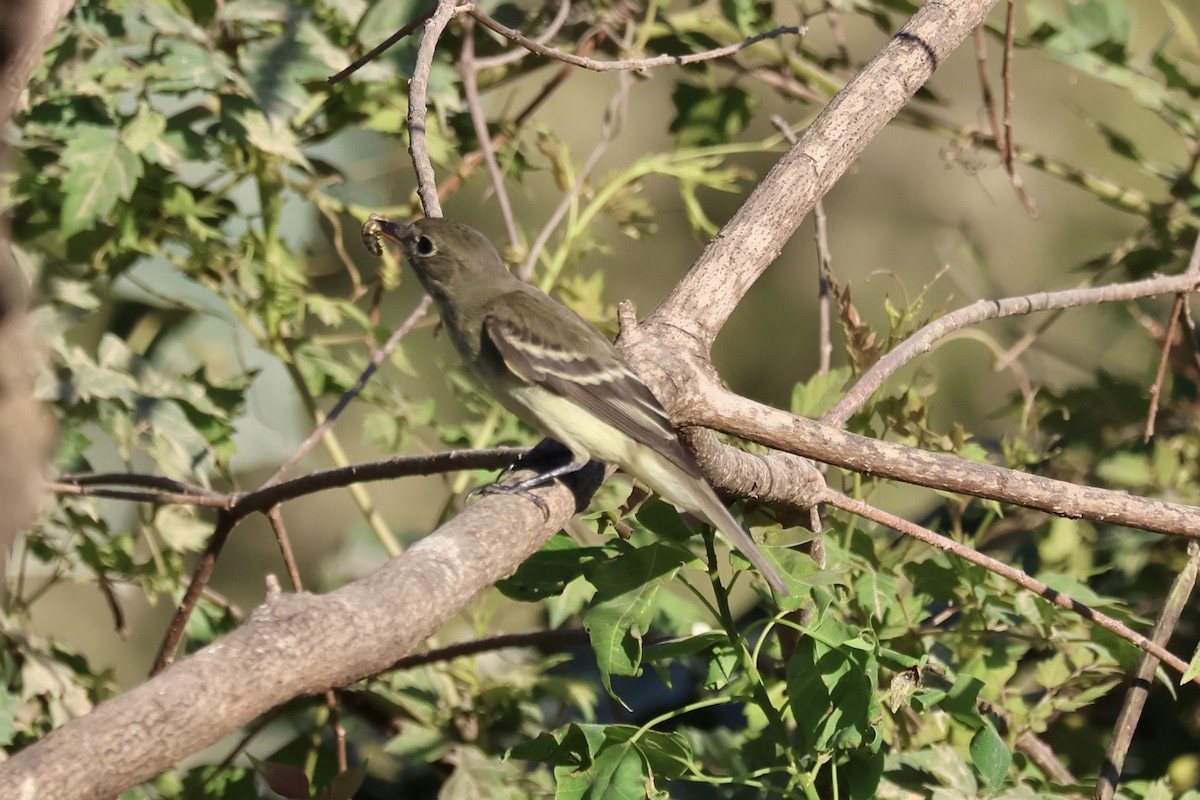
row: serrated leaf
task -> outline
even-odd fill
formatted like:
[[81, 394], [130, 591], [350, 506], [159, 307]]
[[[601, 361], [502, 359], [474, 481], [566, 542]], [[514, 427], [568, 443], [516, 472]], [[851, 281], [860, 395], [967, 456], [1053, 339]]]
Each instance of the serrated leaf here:
[[514, 783], [519, 774], [517, 765], [513, 762], [491, 758], [474, 747], [459, 747], [454, 754], [455, 769], [438, 792], [438, 800], [476, 800], [480, 798], [494, 798], [498, 800], [518, 797]]
[[68, 171], [63, 183], [63, 200], [61, 210], [61, 229], [65, 237], [90, 228], [96, 220], [109, 214], [120, 200], [129, 200], [143, 172], [143, 161], [120, 141], [115, 130], [91, 125], [81, 125], [64, 150], [62, 160]]
[[649, 626], [658, 593], [663, 583], [683, 565], [695, 558], [690, 552], [664, 542], [658, 542], [630, 552], [596, 567], [590, 576], [598, 591], [584, 623], [596, 655], [603, 685], [610, 695], [619, 700], [611, 687], [612, 675], [635, 676], [641, 668], [641, 641]]
[[833, 369], [823, 374], [818, 373], [805, 382], [796, 384], [793, 389], [791, 400], [791, 410], [794, 414], [811, 417], [818, 417], [830, 410], [841, 397], [846, 385], [852, 374], [849, 366]]
[[145, 103], [141, 103], [134, 118], [127, 123], [122, 132], [122, 139], [125, 145], [134, 153], [140, 155], [159, 140], [166, 128], [167, 121], [165, 116]]

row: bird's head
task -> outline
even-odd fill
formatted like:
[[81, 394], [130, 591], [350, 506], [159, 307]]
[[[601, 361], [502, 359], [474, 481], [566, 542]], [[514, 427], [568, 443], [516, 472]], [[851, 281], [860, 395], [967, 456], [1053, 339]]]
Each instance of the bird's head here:
[[465, 225], [439, 218], [425, 218], [406, 223], [392, 221], [377, 215], [372, 215], [362, 229], [364, 242], [373, 253], [380, 254], [383, 238], [398, 243], [409, 262], [428, 289], [450, 290], [468, 288], [472, 282], [482, 279], [494, 279], [498, 274], [510, 275], [493, 245], [483, 234]]

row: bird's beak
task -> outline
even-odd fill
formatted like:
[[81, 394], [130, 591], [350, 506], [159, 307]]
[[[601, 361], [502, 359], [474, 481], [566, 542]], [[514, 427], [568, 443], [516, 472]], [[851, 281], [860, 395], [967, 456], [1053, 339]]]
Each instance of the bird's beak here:
[[382, 239], [386, 238], [402, 246], [410, 237], [411, 225], [407, 224], [394, 222], [379, 214], [371, 214], [363, 225], [362, 232], [362, 240], [369, 251], [376, 256], [382, 255]]

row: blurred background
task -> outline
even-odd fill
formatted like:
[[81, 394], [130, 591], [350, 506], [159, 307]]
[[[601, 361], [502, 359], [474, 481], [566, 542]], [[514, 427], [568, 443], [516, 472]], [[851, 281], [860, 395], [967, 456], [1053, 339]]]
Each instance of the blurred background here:
[[[376, 345], [416, 306], [422, 291], [394, 254], [376, 260], [360, 244], [358, 227], [367, 212], [413, 213], [415, 184], [402, 126], [406, 79], [417, 43], [411, 37], [357, 75], [330, 88], [322, 80], [415, 15], [414, 4], [282, 3], [260, 12], [207, 12], [145, 2], [78, 3], [12, 131], [23, 160], [11, 203], [20, 257], [39, 292], [40, 319], [54, 341], [42, 394], [67, 408], [59, 467], [66, 471], [153, 470], [173, 440], [185, 466], [198, 413], [185, 412], [178, 431], [143, 452], [96, 407], [73, 418], [63, 378], [84, 352], [90, 367], [198, 378], [208, 387], [245, 383], [244, 404], [222, 420], [229, 430], [203, 480], [219, 488], [255, 488], [294, 452], [315, 425], [310, 404], [327, 411]], [[973, 302], [1182, 270], [1196, 229], [1198, 8], [1165, 0], [1021, 3], [1012, 71], [1012, 136], [1037, 165], [1018, 161], [1017, 171], [1038, 212], [1025, 209], [988, 138], [975, 49], [969, 41], [949, 58], [908, 110], [889, 125], [824, 201], [834, 277], [880, 341], [895, 341], [937, 315]], [[831, 94], [901, 26], [909, 9], [903, 3], [733, 4], [760, 23], [809, 25], [801, 43], [779, 40], [729, 62], [637, 74], [618, 128], [568, 219], [578, 219], [605, 187], [619, 197], [577, 230], [560, 225], [534, 275], [557, 277], [558, 292], [612, 332], [618, 300], [650, 312], [694, 261], [712, 232], [690, 210], [679, 178], [650, 169], [630, 181], [614, 177], [678, 148], [742, 142], [745, 150], [691, 165], [721, 177], [693, 191], [710, 224], [722, 225], [782, 151], [773, 114], [801, 133]], [[854, 423], [858, 430], [947, 438], [958, 426], [995, 453], [1006, 436], [1051, 448], [1061, 430], [1032, 430], [1062, 410], [1031, 411], [1030, 393], [1055, 398], [1086, 390], [1089, 413], [1101, 397], [1142, 411], [1102, 423], [1110, 443], [1135, 443], [1161, 350], [1143, 315], [1164, 325], [1170, 299], [1127, 306], [1072, 310], [1041, 332], [1042, 316], [996, 321], [957, 335], [892, 378], [884, 393], [921, 406], [919, 424], [903, 432], [868, 415]], [[618, 74], [577, 72], [499, 152], [521, 241], [508, 243], [493, 183], [480, 166], [444, 202], [444, 215], [482, 229], [507, 253], [522, 255], [563, 200], [564, 165], [579, 166], [598, 143]], [[467, 445], [490, 410], [464, 391], [456, 358], [429, 318], [409, 335], [381, 372], [369, 402], [353, 404], [336, 426], [337, 440], [349, 463]], [[785, 409], [818, 366], [818, 274], [811, 218], [744, 300], [719, 339], [713, 359], [723, 379], [739, 393]], [[110, 666], [120, 687], [141, 683], [175, 605], [169, 593], [117, 587], [130, 632], [127, 640], [114, 635], [112, 614], [92, 583], [35, 566], [25, 552], [23, 587], [49, 582], [30, 614], [41, 635], [67, 641], [93, 664]], [[323, 591], [373, 571], [387, 556], [356, 498], [334, 490], [289, 502], [284, 515], [308, 588]], [[59, 130], [107, 124], [117, 118], [123, 144], [142, 134], [140, 185], [73, 231], [40, 193], [72, 195], [73, 158], [93, 157]], [[366, 485], [364, 495], [402, 544], [421, 538], [461, 501], [462, 481], [451, 475]], [[440, 180], [449, 179], [474, 143], [453, 65], [463, 34], [452, 25], [432, 73], [431, 141]], [[220, 562], [211, 587], [244, 611], [262, 601], [265, 572], [280, 572], [273, 536], [257, 516], [240, 526]], [[493, 132], [505, 131], [560, 65], [532, 59], [481, 74], [482, 106]], [[739, 38], [715, 4], [655, 6], [662, 23], [641, 41], [693, 47]], [[129, 559], [144, 563], [140, 526], [163, 524], [162, 511], [96, 500], [87, 510], [109, 531], [130, 531]], [[874, 502], [918, 521], [936, 514], [944, 500], [926, 489], [876, 486]], [[209, 514], [169, 519], [183, 572], [212, 525]], [[142, 72], [152, 27], [179, 43], [214, 36], [210, 49], [167, 48], [163, 83]], [[529, 32], [546, 25], [554, 9], [525, 4], [487, 10]], [[804, 100], [755, 80], [754, 68], [805, 63], [788, 74], [811, 98]], [[194, 107], [212, 112], [211, 128], [181, 122], [217, 143], [173, 141], [175, 115]], [[1002, 8], [993, 14], [986, 48], [992, 92], [1001, 96]], [[245, 112], [228, 101], [228, 78], [210, 74], [221, 54], [250, 81]], [[123, 50], [145, 92], [105, 101]], [[1192, 433], [1190, 384], [1180, 378], [1166, 424]], [[535, 611], [492, 597], [485, 616], [519, 630]], [[263, 304], [271, 281], [334, 300]], [[1039, 334], [1010, 369], [996, 370], [997, 356], [1034, 331]], [[329, 448], [317, 448], [293, 474], [334, 466]], [[135, 127], [147, 107], [168, 121], [156, 138]], [[851, 365], [835, 307], [833, 367]], [[481, 56], [505, 49], [494, 36], [476, 31]], [[617, 30], [619, 8], [588, 7]], [[247, 122], [256, 110], [275, 133], [265, 137]], [[560, 36], [563, 47], [584, 29], [573, 17]], [[61, 111], [71, 98], [86, 98], [69, 122]], [[166, 190], [175, 180], [190, 187], [186, 198]], [[238, 246], [254, 268], [235, 264]], [[1200, 719], [1182, 724], [1195, 737]]]

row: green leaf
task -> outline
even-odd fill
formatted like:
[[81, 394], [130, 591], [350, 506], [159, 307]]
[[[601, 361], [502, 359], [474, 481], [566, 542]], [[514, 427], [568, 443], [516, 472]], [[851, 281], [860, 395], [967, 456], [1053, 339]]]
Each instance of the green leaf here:
[[115, 130], [91, 125], [81, 125], [62, 153], [62, 161], [68, 170], [63, 183], [63, 198], [61, 210], [61, 229], [65, 237], [90, 228], [99, 219], [108, 215], [120, 200], [129, 200], [143, 172], [143, 162], [127, 147], [121, 143]]
[[806, 751], [817, 752], [874, 744], [879, 737], [873, 727], [880, 714], [876, 691], [878, 682], [877, 665], [873, 653], [860, 648], [857, 640], [849, 639], [840, 644], [829, 644], [840, 637], [819, 637], [811, 635], [802, 638], [787, 666], [788, 699], [797, 727], [797, 733]]
[[[656, 777], [669, 780], [691, 773], [695, 760], [694, 753], [687, 739], [681, 733], [646, 730], [635, 743], [651, 774]], [[617, 740], [620, 731], [613, 729], [623, 728], [631, 731], [636, 730], [630, 726], [609, 726], [608, 731], [610, 740]]]
[[9, 691], [0, 692], [0, 746], [7, 746], [12, 742], [18, 729], [17, 725], [16, 716], [21, 706], [18, 697]]
[[636, 748], [626, 744], [603, 748], [587, 775], [590, 785], [585, 797], [597, 800], [645, 800], [646, 794], [644, 785], [642, 757]]
[[183, 552], [196, 552], [202, 549], [213, 532], [213, 525], [198, 518], [194, 508], [180, 505], [164, 505], [159, 508], [154, 517], [156, 530], [170, 548]]
[[515, 784], [520, 775], [520, 768], [517, 762], [496, 760], [474, 747], [456, 747], [453, 757], [454, 770], [438, 792], [438, 800], [475, 800], [479, 798], [514, 799], [527, 796], [519, 791]]
[[658, 498], [653, 498], [642, 505], [638, 510], [635, 516], [636, 521], [656, 536], [677, 541], [687, 541], [694, 535], [692, 530], [686, 525], [675, 506]]
[[147, 103], [139, 103], [138, 112], [134, 117], [124, 128], [122, 132], [122, 140], [132, 153], [141, 155], [162, 136], [166, 128], [167, 121], [164, 115], [154, 109]]
[[236, 74], [227, 56], [223, 53], [193, 42], [178, 41], [171, 44], [159, 65], [163, 77], [154, 84], [159, 92], [185, 94], [190, 91], [202, 90], [213, 92], [229, 88], [231, 83], [236, 82]]
[[677, 147], [681, 149], [727, 143], [734, 140], [747, 126], [752, 117], [754, 103], [751, 95], [736, 86], [730, 86], [713, 89], [682, 83], [676, 86], [671, 96], [676, 110], [676, 116], [670, 126], [670, 131], [675, 137]]
[[606, 725], [570, 723], [557, 734], [545, 732], [512, 748], [509, 753], [511, 757], [544, 762], [573, 769], [586, 770], [591, 766], [595, 755], [604, 743], [606, 736]]
[[1180, 685], [1184, 685], [1193, 681], [1200, 673], [1200, 646], [1198, 646], [1189, 664], [1187, 669], [1179, 681]]
[[816, 418], [829, 411], [841, 397], [852, 374], [849, 366], [833, 369], [825, 373], [817, 373], [805, 382], [796, 384], [793, 388], [791, 399], [791, 413]]
[[1012, 754], [989, 720], [985, 720], [983, 725], [972, 738], [969, 749], [973, 763], [986, 779], [988, 784], [988, 798], [994, 797], [1003, 784], [1012, 762]]
[[454, 749], [454, 744], [442, 729], [424, 725], [414, 721], [404, 725], [397, 735], [388, 740], [383, 749], [388, 753], [416, 763], [431, 763], [443, 758]]
[[588, 632], [601, 674], [602, 683], [609, 694], [618, 699], [612, 689], [611, 675], [632, 676], [639, 673], [642, 656], [641, 643], [654, 612], [656, 599], [662, 585], [684, 564], [695, 559], [691, 553], [669, 543], [656, 542], [648, 546], [627, 552], [617, 558], [596, 566], [589, 576], [597, 591], [593, 604], [585, 616], [584, 625]]
[[523, 602], [532, 602], [561, 594], [569, 583], [583, 575], [586, 567], [607, 554], [603, 548], [581, 548], [567, 535], [558, 535], [549, 540], [539, 551], [523, 562], [509, 578], [497, 582], [496, 587], [504, 596]]
[[882, 751], [873, 753], [855, 750], [848, 753], [846, 767], [843, 773], [848, 784], [850, 800], [874, 800], [884, 772], [886, 754]]

